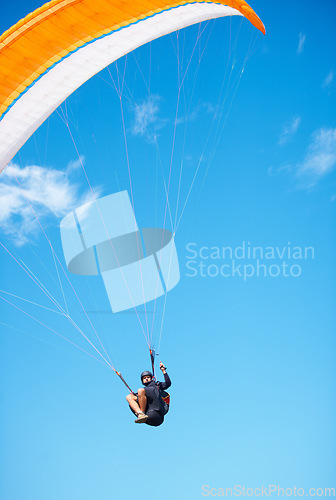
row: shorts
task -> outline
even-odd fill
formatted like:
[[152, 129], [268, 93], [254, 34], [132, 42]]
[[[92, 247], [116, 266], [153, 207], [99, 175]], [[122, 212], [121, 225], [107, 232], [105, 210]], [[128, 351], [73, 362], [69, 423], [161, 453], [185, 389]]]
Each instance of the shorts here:
[[[159, 426], [163, 423], [164, 419], [164, 415], [157, 411], [152, 409], [150, 409], [146, 411], [146, 415], [149, 417], [145, 423], [148, 425], [153, 426]], [[132, 409], [130, 406], [130, 409], [135, 416], [136, 414]], [[139, 401], [137, 400], [136, 400], [137, 402]]]
[[147, 421], [145, 422], [147, 425], [154, 426], [160, 426], [163, 422], [165, 417], [155, 410], [148, 410], [146, 414], [148, 417]]

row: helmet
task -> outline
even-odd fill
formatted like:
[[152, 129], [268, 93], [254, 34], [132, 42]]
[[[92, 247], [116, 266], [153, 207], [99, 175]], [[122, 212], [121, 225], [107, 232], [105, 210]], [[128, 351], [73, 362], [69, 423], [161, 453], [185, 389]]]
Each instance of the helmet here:
[[145, 371], [141, 373], [141, 382], [142, 382], [144, 377], [147, 376], [151, 376], [149, 377], [153, 378], [153, 376], [151, 372], [149, 371]]

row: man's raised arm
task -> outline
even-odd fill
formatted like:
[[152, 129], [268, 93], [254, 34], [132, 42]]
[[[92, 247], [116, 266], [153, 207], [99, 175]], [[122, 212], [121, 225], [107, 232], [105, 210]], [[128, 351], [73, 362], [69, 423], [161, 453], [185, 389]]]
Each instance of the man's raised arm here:
[[164, 366], [162, 362], [160, 362], [160, 368], [164, 376], [165, 381], [163, 382], [159, 382], [159, 387], [161, 390], [165, 390], [169, 388], [171, 385], [171, 381], [169, 376], [166, 371], [166, 367]]

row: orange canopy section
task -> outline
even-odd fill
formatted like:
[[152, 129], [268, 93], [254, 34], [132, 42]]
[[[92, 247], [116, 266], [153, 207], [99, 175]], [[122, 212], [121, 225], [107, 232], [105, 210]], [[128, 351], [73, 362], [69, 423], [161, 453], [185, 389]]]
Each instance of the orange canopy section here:
[[[167, 10], [189, 4], [206, 3], [200, 0], [177, 2], [168, 2], [164, 0], [54, 0], [47, 3], [24, 18], [4, 33], [0, 38], [0, 72], [2, 76], [0, 86], [0, 118], [17, 98], [36, 80], [52, 66], [77, 49], [103, 36]], [[244, 16], [256, 27], [265, 34], [264, 25], [249, 5], [243, 0], [222, 0], [213, 3], [224, 5], [237, 10]]]

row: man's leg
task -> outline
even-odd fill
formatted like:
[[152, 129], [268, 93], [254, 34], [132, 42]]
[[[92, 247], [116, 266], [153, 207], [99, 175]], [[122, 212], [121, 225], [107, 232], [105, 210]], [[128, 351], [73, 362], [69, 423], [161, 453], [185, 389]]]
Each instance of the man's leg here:
[[141, 412], [145, 413], [146, 408], [147, 404], [147, 399], [146, 395], [145, 390], [144, 388], [140, 388], [138, 391], [138, 401], [140, 409]]
[[135, 421], [137, 423], [145, 423], [148, 418], [146, 414], [144, 413], [146, 408], [147, 400], [145, 393], [145, 391], [142, 387], [138, 392], [138, 397], [131, 393], [126, 396], [126, 399], [130, 407], [135, 414], [136, 414], [137, 418]]
[[136, 415], [137, 414], [141, 412], [141, 410], [137, 401], [137, 396], [134, 396], [136, 395], [129, 393], [126, 397], [126, 399], [129, 405]]

